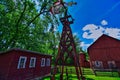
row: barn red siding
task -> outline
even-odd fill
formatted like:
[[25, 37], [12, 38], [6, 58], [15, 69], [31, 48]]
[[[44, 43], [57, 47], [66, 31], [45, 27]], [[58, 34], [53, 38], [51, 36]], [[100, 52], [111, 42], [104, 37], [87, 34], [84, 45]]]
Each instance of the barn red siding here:
[[83, 67], [89, 68], [90, 66], [90, 64], [88, 60], [87, 62], [86, 55], [84, 53], [80, 53], [79, 56], [80, 66]]
[[[29, 79], [27, 80], [32, 79], [37, 77], [41, 77], [46, 75], [50, 73], [51, 67], [52, 66], [49, 66], [41, 67], [41, 58], [46, 58], [44, 59], [50, 58], [51, 61], [51, 56], [39, 54], [31, 53], [30, 52], [18, 51], [14, 50], [16, 51], [14, 51], [10, 54], [12, 54], [11, 65], [9, 67], [8, 64], [5, 68], [5, 69], [9, 68], [9, 71], [7, 76], [5, 80], [24, 80]], [[17, 69], [18, 63], [20, 56], [24, 56], [27, 57], [26, 65], [25, 68], [21, 69]], [[35, 68], [29, 68], [30, 60], [31, 57], [35, 57], [36, 59], [36, 63]], [[7, 64], [8, 62], [11, 63], [9, 62], [11, 55], [8, 54], [9, 57], [8, 57], [8, 59]], [[6, 55], [4, 58], [6, 59]]]
[[6, 79], [7, 80], [6, 78], [8, 77], [11, 64], [12, 60], [13, 53], [12, 55], [10, 51], [8, 54], [0, 54], [0, 80], [2, 80]]
[[104, 35], [102, 35], [99, 39], [94, 42], [88, 49], [88, 51], [91, 63], [93, 62], [91, 61], [102, 61], [103, 63], [103, 68], [107, 68], [105, 69], [109, 68], [108, 63], [108, 61], [115, 61], [117, 68], [119, 68], [120, 70], [120, 41], [111, 37]]

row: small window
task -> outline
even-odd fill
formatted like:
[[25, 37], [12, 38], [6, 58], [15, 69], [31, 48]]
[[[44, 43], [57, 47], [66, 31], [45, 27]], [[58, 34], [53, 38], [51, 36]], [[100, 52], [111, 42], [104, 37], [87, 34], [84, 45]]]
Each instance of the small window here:
[[42, 58], [41, 61], [41, 67], [44, 67], [45, 65], [45, 58]]
[[95, 66], [98, 67], [102, 67], [102, 61], [95, 61]]
[[50, 66], [50, 59], [48, 58], [47, 57], [46, 66]]
[[36, 58], [35, 57], [31, 57], [29, 66], [30, 68], [35, 67], [36, 62]]
[[112, 69], [116, 67], [115, 61], [108, 61], [108, 65], [110, 69]]
[[18, 69], [23, 68], [25, 68], [25, 64], [26, 64], [27, 57], [21, 56], [20, 56], [18, 64], [18, 68], [17, 66]]

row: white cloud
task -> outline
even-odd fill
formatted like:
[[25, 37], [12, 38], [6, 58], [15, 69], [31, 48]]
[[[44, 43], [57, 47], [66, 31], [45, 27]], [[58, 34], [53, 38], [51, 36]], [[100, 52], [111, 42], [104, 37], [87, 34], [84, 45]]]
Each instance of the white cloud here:
[[88, 30], [92, 31], [93, 30], [97, 29], [98, 27], [96, 25], [92, 24], [90, 24], [86, 25], [84, 28], [83, 26], [83, 31]]
[[84, 51], [85, 50], [88, 48], [86, 47], [88, 47], [92, 44], [87, 44], [83, 42], [82, 41], [80, 45]]
[[104, 25], [108, 25], [108, 22], [106, 20], [102, 20], [101, 23], [101, 25], [106, 26]]
[[86, 25], [83, 29], [84, 33], [83, 34], [83, 38], [96, 40], [97, 38], [103, 34], [104, 28], [103, 27], [92, 24], [90, 24]]
[[[92, 39], [94, 41], [99, 38], [102, 34], [106, 34], [115, 38], [120, 39], [120, 29], [118, 28], [114, 28], [110, 27], [112, 28], [106, 28], [102, 26], [105, 25], [109, 24], [108, 23], [108, 22], [104, 20], [101, 22], [102, 25], [88, 24], [85, 26], [84, 26], [82, 30], [83, 30], [83, 34], [82, 37], [86, 39]], [[84, 47], [89, 46], [89, 44], [82, 43], [81, 46]]]
[[105, 33], [115, 38], [120, 39], [120, 29], [116, 28], [106, 28]]
[[94, 41], [103, 34], [106, 34], [115, 38], [120, 39], [120, 29], [116, 28], [104, 28], [104, 27], [92, 24], [89, 24], [84, 27], [83, 28], [83, 32], [84, 30], [83, 34], [83, 38], [89, 39], [93, 39]]

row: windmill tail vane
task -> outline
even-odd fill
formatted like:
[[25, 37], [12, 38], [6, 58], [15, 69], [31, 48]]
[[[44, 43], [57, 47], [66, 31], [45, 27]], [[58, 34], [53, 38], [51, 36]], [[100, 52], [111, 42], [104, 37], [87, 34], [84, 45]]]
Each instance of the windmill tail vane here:
[[50, 8], [50, 12], [53, 14], [59, 14], [65, 11], [63, 10], [69, 6], [72, 6], [77, 4], [77, 3], [72, 1], [70, 2], [63, 2], [62, 0], [58, 0], [58, 1], [54, 3], [52, 7]]

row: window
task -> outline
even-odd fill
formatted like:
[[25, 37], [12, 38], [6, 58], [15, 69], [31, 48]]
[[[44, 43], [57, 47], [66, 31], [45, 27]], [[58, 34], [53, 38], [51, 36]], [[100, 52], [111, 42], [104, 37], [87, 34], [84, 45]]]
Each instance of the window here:
[[44, 67], [45, 65], [45, 58], [42, 58], [41, 61], [41, 67]]
[[48, 58], [47, 57], [46, 66], [50, 66], [50, 59]]
[[35, 57], [31, 57], [29, 66], [30, 68], [35, 67], [36, 59]]
[[102, 61], [95, 61], [95, 66], [98, 67], [102, 67], [103, 65], [102, 66]]
[[108, 61], [108, 65], [110, 69], [112, 69], [116, 67], [115, 62], [116, 61]]
[[27, 57], [21, 56], [20, 56], [18, 64], [18, 68], [17, 66], [18, 69], [23, 68], [25, 68], [25, 64], [26, 64]]

